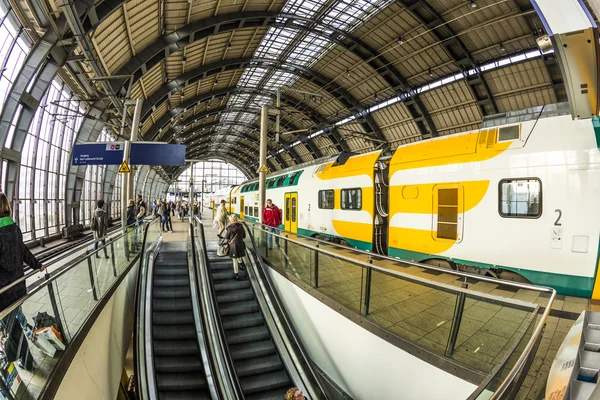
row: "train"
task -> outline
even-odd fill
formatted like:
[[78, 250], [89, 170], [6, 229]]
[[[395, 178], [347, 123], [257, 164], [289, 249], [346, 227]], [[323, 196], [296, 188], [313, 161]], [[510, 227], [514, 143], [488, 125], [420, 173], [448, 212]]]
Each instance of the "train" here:
[[[342, 153], [336, 156], [297, 166], [268, 175], [265, 195], [284, 211], [281, 229], [301, 235], [339, 242], [377, 254], [505, 279], [553, 287], [560, 294], [600, 299], [600, 204], [600, 122], [599, 118], [575, 120], [565, 113], [535, 111], [485, 121], [480, 129], [430, 139], [399, 146], [394, 150], [379, 150], [361, 154]], [[218, 200], [225, 199], [229, 211], [246, 220], [257, 221], [259, 212], [258, 178], [220, 192]]]

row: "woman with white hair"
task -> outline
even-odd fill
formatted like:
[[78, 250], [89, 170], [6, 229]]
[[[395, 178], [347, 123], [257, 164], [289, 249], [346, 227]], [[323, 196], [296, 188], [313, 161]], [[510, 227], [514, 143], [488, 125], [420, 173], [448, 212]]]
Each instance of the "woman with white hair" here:
[[242, 260], [245, 254], [245, 245], [244, 240], [246, 236], [244, 228], [234, 213], [229, 218], [230, 224], [226, 229], [225, 238], [229, 246], [229, 256], [233, 259], [234, 279], [239, 280], [238, 274], [240, 265], [244, 265]]

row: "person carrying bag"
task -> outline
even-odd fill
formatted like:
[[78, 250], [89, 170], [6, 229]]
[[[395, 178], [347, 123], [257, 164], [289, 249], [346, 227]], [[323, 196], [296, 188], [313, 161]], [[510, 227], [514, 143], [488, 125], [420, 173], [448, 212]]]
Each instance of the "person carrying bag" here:
[[230, 216], [230, 224], [226, 229], [225, 240], [222, 246], [224, 255], [228, 255], [233, 259], [234, 279], [239, 280], [239, 276], [238, 275], [240, 266], [243, 270], [243, 258], [245, 254], [245, 245], [244, 240], [246, 236], [244, 228], [238, 220], [237, 216], [234, 214]]

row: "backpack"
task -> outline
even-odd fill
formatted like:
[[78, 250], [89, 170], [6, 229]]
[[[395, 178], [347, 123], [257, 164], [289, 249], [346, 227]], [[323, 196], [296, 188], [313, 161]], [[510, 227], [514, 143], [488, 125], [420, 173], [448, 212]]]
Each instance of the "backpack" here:
[[97, 219], [94, 214], [91, 219], [90, 227], [92, 231], [96, 231], [97, 229]]

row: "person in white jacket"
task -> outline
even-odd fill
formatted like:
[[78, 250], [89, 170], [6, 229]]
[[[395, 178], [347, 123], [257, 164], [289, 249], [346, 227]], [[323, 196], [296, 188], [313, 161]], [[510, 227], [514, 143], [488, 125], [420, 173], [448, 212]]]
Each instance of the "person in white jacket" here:
[[221, 200], [219, 207], [217, 208], [217, 212], [215, 218], [217, 220], [219, 227], [219, 231], [217, 236], [220, 238], [222, 237], [222, 234], [226, 227], [228, 215], [226, 204], [225, 200]]

